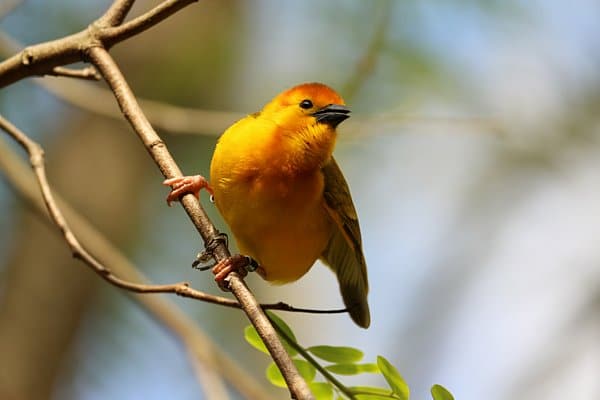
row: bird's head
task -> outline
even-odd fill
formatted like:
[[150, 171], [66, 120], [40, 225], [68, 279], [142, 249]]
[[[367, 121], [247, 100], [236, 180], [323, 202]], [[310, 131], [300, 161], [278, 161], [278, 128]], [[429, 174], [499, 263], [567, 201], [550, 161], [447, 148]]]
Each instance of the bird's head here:
[[346, 107], [343, 99], [332, 88], [320, 83], [304, 83], [284, 91], [267, 104], [260, 113], [262, 117], [270, 120], [277, 125], [280, 136], [290, 147], [294, 152], [301, 153], [305, 156], [314, 156], [323, 162], [331, 156], [336, 138], [336, 128], [339, 124], [350, 116], [350, 109]]

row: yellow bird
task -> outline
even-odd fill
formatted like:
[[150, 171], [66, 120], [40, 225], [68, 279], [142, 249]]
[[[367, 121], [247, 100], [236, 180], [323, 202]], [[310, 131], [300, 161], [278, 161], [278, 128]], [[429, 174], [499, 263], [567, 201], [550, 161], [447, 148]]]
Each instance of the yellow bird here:
[[167, 198], [167, 202], [176, 201], [184, 194], [193, 193], [197, 196], [200, 189], [205, 188], [213, 195], [215, 204], [234, 235], [240, 251], [252, 259], [237, 255], [219, 263], [213, 270], [219, 283], [232, 271], [257, 270], [265, 280], [275, 283], [286, 283], [300, 279], [319, 258], [331, 268], [337, 277], [344, 303], [352, 319], [361, 327], [367, 328], [371, 322], [367, 300], [368, 288], [367, 272], [358, 219], [348, 186], [332, 154], [336, 140], [336, 126], [349, 117], [350, 111], [340, 96], [332, 88], [320, 83], [306, 83], [294, 87], [278, 95], [261, 110], [238, 121], [222, 134], [214, 152], [210, 169], [211, 187], [201, 175], [168, 179], [164, 183], [173, 189]]

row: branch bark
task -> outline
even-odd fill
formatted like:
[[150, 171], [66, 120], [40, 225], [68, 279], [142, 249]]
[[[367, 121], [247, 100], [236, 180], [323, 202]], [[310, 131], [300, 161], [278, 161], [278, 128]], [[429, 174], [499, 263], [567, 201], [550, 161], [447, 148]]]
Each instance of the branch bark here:
[[98, 20], [102, 25], [115, 26], [119, 25], [123, 22], [134, 3], [136, 0], [115, 0], [109, 8], [99, 20]]
[[50, 75], [81, 79], [86, 80], [100, 80], [101, 77], [96, 70], [92, 67], [88, 67], [81, 69], [76, 69], [61, 67], [56, 67], [48, 74]]
[[105, 48], [109, 48], [115, 44], [143, 32], [153, 26], [157, 24], [188, 5], [199, 0], [169, 0], [163, 2], [151, 10], [122, 25], [116, 24], [109, 28], [101, 29], [98, 33], [98, 37], [103, 44]]
[[[164, 143], [152, 128], [141, 109], [120, 70], [112, 58], [106, 50], [100, 47], [91, 47], [87, 56], [104, 78], [113, 92], [122, 112], [132, 127], [163, 174], [166, 179], [183, 175], [167, 149]], [[306, 383], [301, 377], [282, 344], [269, 320], [242, 279], [237, 273], [233, 272], [226, 279], [232, 292], [242, 306], [250, 321], [256, 329], [282, 374], [294, 399], [314, 399]], [[198, 201], [192, 193], [182, 197], [180, 201], [184, 209], [204, 241], [205, 245], [215, 238], [220, 234], [211, 222]], [[214, 251], [214, 257], [217, 262], [231, 256], [225, 244], [219, 244]]]
[[197, 0], [166, 0], [153, 9], [124, 25], [120, 25], [133, 4], [135, 0], [116, 0], [105, 14], [88, 26], [85, 30], [59, 39], [30, 46], [0, 63], [0, 88], [4, 87], [24, 78], [32, 76], [42, 76], [50, 73], [55, 67], [62, 66], [80, 61], [86, 61], [86, 51], [91, 47], [99, 45], [109, 48], [118, 43], [144, 31], [154, 26], [169, 16]]

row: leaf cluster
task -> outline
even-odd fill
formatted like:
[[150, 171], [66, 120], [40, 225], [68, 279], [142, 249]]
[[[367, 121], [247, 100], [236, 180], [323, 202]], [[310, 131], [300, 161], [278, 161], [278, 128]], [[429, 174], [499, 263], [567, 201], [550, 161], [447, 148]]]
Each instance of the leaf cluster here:
[[[344, 346], [317, 345], [305, 348], [300, 346], [292, 329], [280, 318], [272, 312], [268, 312], [269, 318], [278, 332], [284, 345], [300, 374], [307, 383], [316, 399], [321, 400], [340, 400], [345, 399], [368, 400], [387, 400], [391, 399], [410, 400], [410, 393], [409, 386], [394, 366], [384, 356], [378, 356], [375, 363], [363, 362], [364, 354], [360, 349]], [[364, 373], [377, 374], [382, 376], [389, 387], [359, 386], [347, 386], [338, 381], [339, 376], [359, 375]], [[268, 350], [255, 329], [250, 325], [245, 328], [244, 333], [245, 340], [256, 349], [268, 355]], [[273, 385], [283, 388], [287, 388], [284, 378], [274, 362], [270, 362], [265, 373], [266, 377]], [[432, 386], [431, 393], [433, 400], [454, 400], [452, 394], [442, 386], [437, 384]]]

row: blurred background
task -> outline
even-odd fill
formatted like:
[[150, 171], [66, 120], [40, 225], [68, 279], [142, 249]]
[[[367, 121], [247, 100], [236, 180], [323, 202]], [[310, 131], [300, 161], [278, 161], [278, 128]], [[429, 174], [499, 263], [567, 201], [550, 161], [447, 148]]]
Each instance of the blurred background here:
[[[145, 33], [116, 46], [112, 52], [137, 96], [157, 102], [141, 104], [186, 174], [207, 173], [216, 137], [237, 117], [256, 111], [283, 89], [304, 81], [321, 81], [339, 90], [353, 110], [353, 117], [341, 127], [336, 156], [348, 180], [360, 218], [370, 278], [371, 329], [357, 329], [346, 315], [279, 314], [294, 328], [301, 344], [356, 345], [371, 362], [380, 353], [394, 363], [411, 387], [414, 399], [427, 399], [430, 385], [441, 382], [459, 399], [600, 399], [600, 156], [600, 3], [593, 1], [454, 0], [440, 1], [355, 1], [201, 0]], [[0, 398], [5, 399], [206, 399], [206, 391], [180, 338], [122, 291], [104, 282], [82, 264], [73, 260], [58, 234], [17, 194], [0, 171]], [[202, 244], [180, 206], [166, 208], [162, 177], [110, 98], [97, 93], [105, 85], [50, 77], [22, 81], [0, 91], [0, 113], [44, 145], [53, 188], [105, 235], [154, 283], [188, 281], [201, 290], [220, 295], [209, 274], [191, 270], [190, 263]], [[50, 40], [81, 30], [106, 10], [110, 1], [42, 0], [0, 1], [1, 58], [14, 54], [15, 47]], [[163, 295], [275, 398], [286, 398], [286, 391], [271, 387], [262, 376], [268, 359], [243, 342], [243, 327], [248, 323], [239, 311]], [[247, 281], [262, 302], [283, 301], [301, 307], [335, 308], [341, 305], [335, 277], [319, 264], [299, 283], [273, 288], [254, 275]], [[379, 376], [342, 379], [351, 384], [385, 385]], [[129, 16], [138, 15], [160, 2], [139, 0]], [[227, 229], [205, 195], [202, 202], [219, 228]], [[188, 113], [165, 113], [165, 105], [185, 107]], [[243, 398], [233, 386], [226, 384], [230, 399]], [[0, 135], [4, 147], [9, 137]]]

